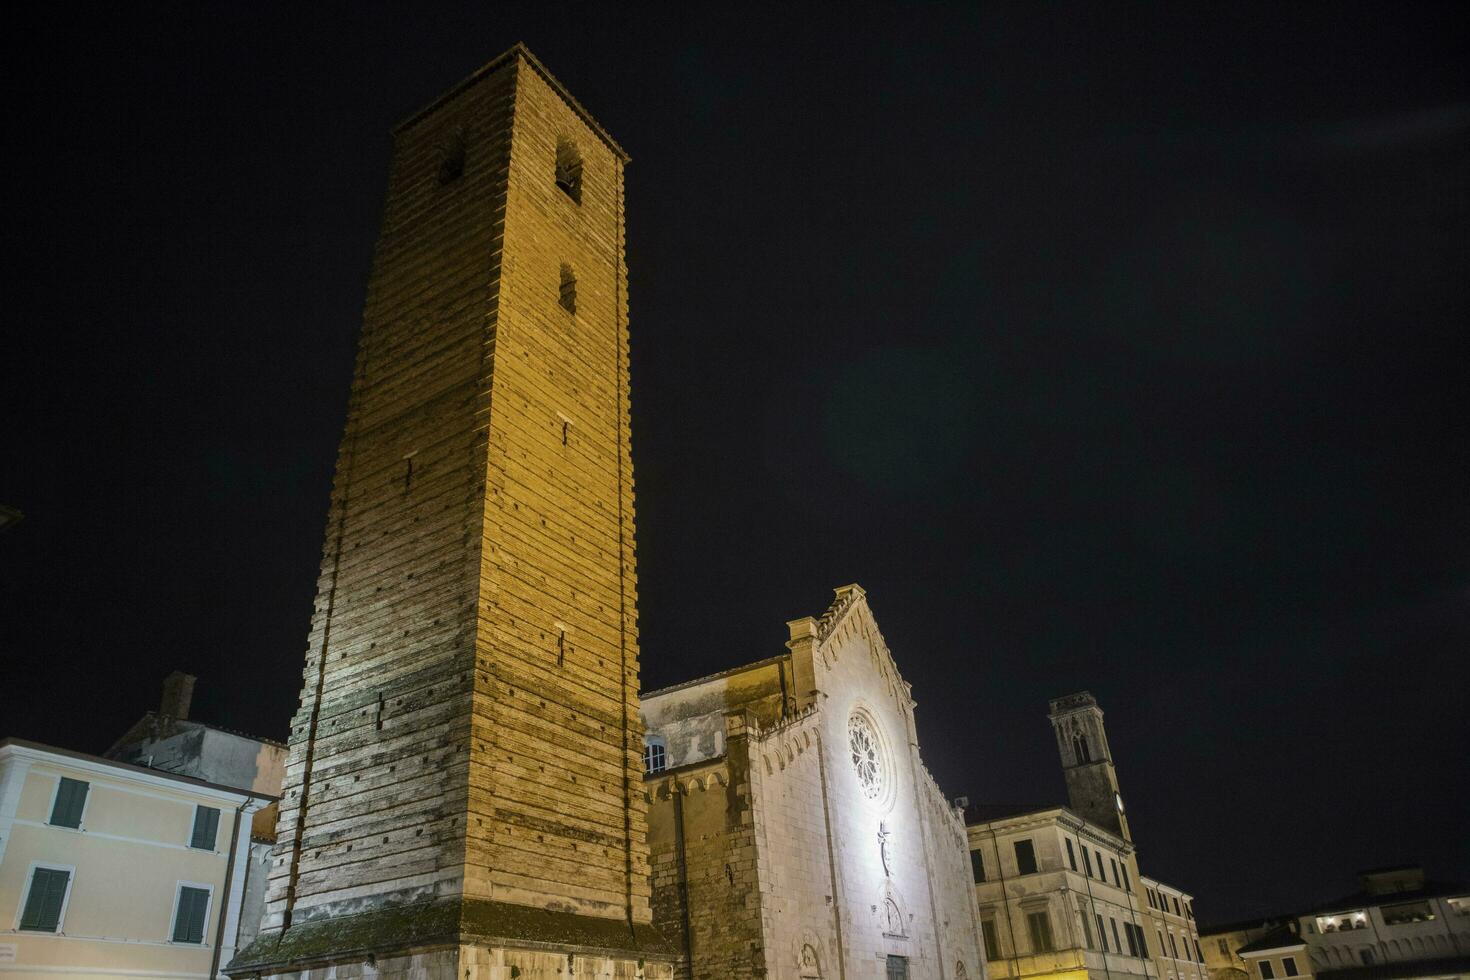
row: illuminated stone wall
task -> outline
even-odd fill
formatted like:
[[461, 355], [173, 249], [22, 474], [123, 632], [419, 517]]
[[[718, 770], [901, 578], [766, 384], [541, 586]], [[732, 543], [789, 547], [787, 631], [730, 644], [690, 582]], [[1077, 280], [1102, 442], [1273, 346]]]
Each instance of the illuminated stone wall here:
[[[886, 977], [888, 955], [906, 957], [911, 978], [982, 978], [984, 971], [963, 823], [921, 764], [913, 723], [913, 701], [874, 622], [861, 589], [849, 585], [823, 618], [793, 621], [789, 657], [753, 664], [746, 679], [738, 671], [646, 696], [644, 706], [649, 728], [674, 743], [681, 732], [702, 731], [710, 715], [724, 719], [725, 754], [648, 778], [656, 924], [683, 944], [690, 966], [684, 975], [703, 980], [735, 976], [877, 980]], [[854, 765], [850, 728], [859, 716], [878, 764], [866, 778]], [[785, 691], [784, 705], [770, 701], [775, 690]]]
[[[629, 420], [622, 152], [523, 49], [517, 47], [399, 128], [335, 483], [289, 761], [263, 935], [232, 969], [323, 961], [344, 969], [367, 949], [438, 945], [448, 971], [484, 968], [480, 976], [667, 976], [650, 922], [637, 692], [638, 662]], [[625, 955], [611, 974], [594, 964], [608, 947]], [[461, 957], [467, 938], [491, 954]]]

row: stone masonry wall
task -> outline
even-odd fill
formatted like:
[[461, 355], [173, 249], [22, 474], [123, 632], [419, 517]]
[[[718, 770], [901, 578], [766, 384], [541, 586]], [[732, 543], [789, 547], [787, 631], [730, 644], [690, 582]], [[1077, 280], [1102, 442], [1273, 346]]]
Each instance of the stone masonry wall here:
[[[515, 75], [500, 70], [407, 133], [397, 134], [382, 231], [371, 275], [346, 430], [338, 460], [323, 560], [304, 670], [302, 703], [293, 723], [265, 928], [280, 928], [290, 905], [295, 920], [362, 907], [388, 892], [404, 897], [458, 893], [462, 879], [470, 738], [470, 693], [474, 685], [477, 588], [486, 447], [485, 424], [493, 369], [494, 309]], [[464, 145], [463, 175], [443, 184], [440, 169]]]
[[[483, 675], [472, 699], [475, 752], [471, 761], [467, 894], [648, 923], [647, 859], [641, 777], [632, 472], [629, 450], [626, 271], [623, 264], [622, 161], [536, 71], [522, 61], [517, 76], [493, 385], [488, 421], [489, 450], [479, 583], [481, 610], [475, 642]], [[559, 143], [572, 143], [582, 161], [579, 203], [554, 182]], [[575, 314], [558, 302], [563, 265], [575, 274]]]
[[[649, 838], [652, 867], [654, 924], [683, 955], [674, 975], [683, 980], [718, 980], [765, 975], [760, 886], [757, 874], [754, 812], [751, 806], [751, 774], [743, 721], [732, 725], [729, 756], [716, 763], [662, 777], [650, 777]], [[680, 882], [679, 851], [679, 820], [682, 824], [686, 882]]]
[[[632, 470], [629, 457], [626, 274], [623, 264], [622, 158], [525, 55], [515, 52], [396, 132], [389, 190], [368, 296], [346, 428], [338, 461], [298, 714], [294, 720], [264, 928], [445, 895], [461, 895], [646, 923], [649, 918], [638, 721]], [[558, 143], [573, 143], [582, 160], [580, 204], [554, 182]], [[576, 313], [559, 304], [562, 265], [576, 270]]]

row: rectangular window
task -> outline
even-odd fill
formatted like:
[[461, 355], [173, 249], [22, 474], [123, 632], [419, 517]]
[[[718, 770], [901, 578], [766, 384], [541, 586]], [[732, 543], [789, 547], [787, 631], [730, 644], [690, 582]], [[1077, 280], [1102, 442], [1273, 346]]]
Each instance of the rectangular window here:
[[1182, 915], [1180, 908], [1179, 902], [1177, 897], [1173, 897], [1172, 899], [1174, 911], [1174, 915]]
[[1103, 921], [1102, 916], [1099, 914], [1095, 915], [1100, 944], [1101, 948], [1104, 953], [1109, 952], [1109, 948]]
[[1093, 873], [1088, 849], [1082, 846], [1081, 850], [1085, 873], [1089, 877], [1091, 877]]
[[1386, 925], [1395, 925], [1408, 923], [1433, 921], [1436, 917], [1428, 902], [1412, 902], [1381, 907], [1381, 914]]
[[1158, 910], [1158, 903], [1157, 896], [1153, 889], [1149, 888], [1147, 891], [1147, 896], [1150, 906]]
[[210, 895], [209, 889], [180, 885], [178, 893], [172, 937], [172, 941], [178, 943], [201, 944], [203, 940]]
[[974, 883], [982, 883], [986, 881], [985, 867], [982, 854], [979, 850], [970, 851], [970, 856], [972, 868], [972, 875]]
[[1053, 950], [1052, 938], [1048, 914], [1045, 910], [1027, 913], [1027, 924], [1033, 952], [1049, 952]]
[[204, 806], [196, 806], [193, 828], [189, 847], [213, 851], [215, 849], [220, 812], [218, 809]]
[[1019, 875], [1035, 874], [1038, 869], [1032, 840], [1027, 839], [1014, 842], [1014, 848]]
[[1119, 932], [1116, 918], [1110, 918], [1110, 922], [1112, 933], [1114, 948], [1121, 953], [1123, 946]]
[[1122, 884], [1117, 863], [1114, 859], [1109, 858], [1109, 862], [1111, 866], [1114, 882], [1117, 886], [1121, 888]]
[[909, 976], [907, 957], [889, 954], [886, 959], [887, 980], [908, 980]]
[[1099, 851], [1095, 851], [1097, 878], [1101, 881], [1106, 881], [1106, 870], [1102, 853]]
[[1205, 962], [1197, 939], [1194, 939], [1193, 942], [1196, 961], [1202, 964]]
[[994, 961], [1000, 958], [996, 925], [994, 919], [984, 919], [982, 923], [982, 931], [986, 954], [988, 960]]
[[1172, 953], [1174, 959], [1180, 959], [1177, 945], [1174, 934], [1171, 932], [1169, 935], [1169, 942]]
[[1124, 928], [1130, 955], [1136, 957], [1140, 956], [1138, 937], [1135, 926], [1131, 923], [1125, 923]]
[[1286, 977], [1294, 977], [1298, 976], [1298, 970], [1295, 961], [1293, 957], [1287, 956], [1282, 959], [1283, 970]]
[[1274, 980], [1274, 972], [1272, 963], [1266, 959], [1261, 959], [1258, 964], [1260, 974], [1263, 980]]
[[1121, 865], [1124, 888], [1130, 892], [1134, 891], [1130, 875], [1129, 874], [1126, 862]]
[[1160, 929], [1157, 933], [1159, 944], [1159, 957], [1164, 957], [1167, 951], [1164, 940], [1163, 932]]
[[1080, 917], [1084, 935], [1085, 946], [1089, 949], [1094, 948], [1091, 929], [1085, 911], [1081, 911]]
[[33, 871], [19, 926], [19, 930], [55, 933], [59, 928], [70, 879], [70, 871], [62, 869], [37, 867]]
[[72, 828], [79, 828], [90, 784], [84, 781], [61, 777], [49, 821], [52, 826]]
[[1066, 852], [1071, 870], [1076, 871], [1078, 868], [1072, 841], [1069, 839], [1065, 839]]

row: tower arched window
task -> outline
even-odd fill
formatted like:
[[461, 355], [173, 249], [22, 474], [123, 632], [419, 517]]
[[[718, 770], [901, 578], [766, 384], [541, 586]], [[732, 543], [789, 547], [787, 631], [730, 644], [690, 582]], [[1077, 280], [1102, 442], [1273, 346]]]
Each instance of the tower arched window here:
[[457, 180], [462, 176], [465, 167], [466, 147], [464, 130], [456, 130], [440, 146], [440, 161], [437, 177], [440, 185], [447, 185]]
[[1086, 763], [1091, 761], [1089, 749], [1085, 734], [1079, 733], [1074, 736], [1074, 750], [1078, 763]]
[[575, 144], [568, 140], [564, 139], [559, 142], [556, 155], [555, 176], [555, 183], [563, 192], [575, 202], [580, 203], [582, 182], [582, 158]]
[[667, 756], [666, 743], [662, 736], [649, 734], [644, 737], [644, 765], [646, 774], [654, 774], [662, 772], [667, 768]]
[[568, 264], [561, 264], [560, 271], [559, 302], [562, 307], [570, 313], [576, 313], [576, 280], [574, 272]]

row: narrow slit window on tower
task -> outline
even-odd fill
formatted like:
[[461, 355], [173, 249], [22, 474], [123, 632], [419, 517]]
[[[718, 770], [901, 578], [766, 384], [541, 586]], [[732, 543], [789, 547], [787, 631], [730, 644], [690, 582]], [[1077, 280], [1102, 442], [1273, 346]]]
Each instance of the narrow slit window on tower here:
[[460, 130], [455, 132], [442, 146], [438, 174], [438, 181], [441, 186], [449, 184], [461, 177], [464, 171], [466, 151], [464, 131]]
[[582, 159], [575, 145], [570, 140], [561, 140], [557, 148], [555, 170], [555, 182], [558, 188], [576, 203], [580, 203], [582, 183]]
[[557, 664], [559, 667], [564, 665], [567, 646], [566, 630], [563, 626], [558, 628], [557, 655]]
[[570, 313], [576, 314], [576, 279], [572, 268], [566, 264], [561, 264], [560, 272], [559, 302], [562, 307]]

